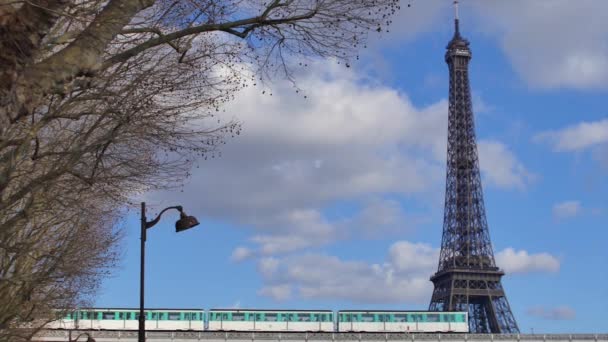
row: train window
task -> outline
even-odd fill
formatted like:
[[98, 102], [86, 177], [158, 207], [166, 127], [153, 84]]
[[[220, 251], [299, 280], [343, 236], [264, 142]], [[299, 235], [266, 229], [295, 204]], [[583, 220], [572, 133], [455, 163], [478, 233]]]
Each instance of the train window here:
[[232, 320], [235, 321], [245, 321], [245, 314], [243, 313], [233, 313], [232, 316]]
[[183, 315], [183, 319], [186, 320], [191, 320], [191, 314], [189, 313], [184, 313]]
[[439, 322], [439, 314], [427, 314], [427, 322]]
[[267, 313], [265, 316], [265, 320], [267, 321], [274, 322], [278, 321], [278, 317], [277, 313]]
[[291, 313], [293, 314], [288, 314], [289, 320], [289, 321], [293, 322], [297, 322], [299, 320], [298, 315], [297, 313]]
[[264, 321], [264, 314], [262, 313], [256, 313], [255, 316], [255, 320], [258, 321]]
[[160, 319], [159, 314], [158, 312], [152, 312], [151, 317], [152, 320], [156, 320]]
[[114, 320], [115, 316], [115, 313], [111, 311], [109, 312], [103, 312], [102, 315], [102, 319], [105, 320]]
[[422, 314], [413, 314], [412, 317], [414, 322], [424, 322], [424, 319]]
[[374, 315], [372, 314], [364, 314], [360, 317], [362, 318], [362, 322], [373, 322], [374, 320]]
[[180, 320], [180, 313], [178, 312], [169, 312], [168, 315], [168, 320]]
[[394, 317], [394, 321], [397, 322], [407, 322], [407, 315], [405, 314], [395, 314]]
[[308, 322], [311, 321], [311, 315], [309, 314], [303, 314], [299, 316], [300, 321], [304, 322]]

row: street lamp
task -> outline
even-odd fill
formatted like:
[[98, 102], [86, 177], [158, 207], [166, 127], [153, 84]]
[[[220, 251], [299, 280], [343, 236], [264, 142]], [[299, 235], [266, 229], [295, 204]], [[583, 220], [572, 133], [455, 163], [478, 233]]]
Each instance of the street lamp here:
[[141, 247], [140, 270], [140, 296], [139, 317], [138, 342], [145, 342], [145, 327], [144, 304], [144, 277], [146, 230], [152, 227], [158, 223], [163, 213], [168, 210], [175, 209], [180, 212], [180, 219], [175, 223], [176, 232], [180, 232], [198, 225], [199, 223], [195, 217], [186, 215], [183, 210], [182, 206], [176, 206], [168, 207], [162, 210], [155, 219], [151, 221], [147, 221], [145, 213], [146, 208], [145, 206], [145, 202], [141, 202]]

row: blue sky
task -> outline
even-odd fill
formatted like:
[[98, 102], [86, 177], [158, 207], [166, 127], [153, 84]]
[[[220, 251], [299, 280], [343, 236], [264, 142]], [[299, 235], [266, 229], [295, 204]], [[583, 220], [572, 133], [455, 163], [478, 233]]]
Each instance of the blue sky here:
[[[436, 271], [442, 230], [447, 120], [448, 73], [442, 57], [453, 30], [451, 1], [409, 1], [412, 6], [401, 11], [389, 33], [372, 36], [359, 61], [347, 69], [331, 60], [317, 61], [296, 78], [307, 98], [279, 79], [262, 96], [260, 87], [244, 89], [226, 109], [227, 115], [243, 122], [243, 133], [224, 146], [221, 158], [199, 163], [181, 190], [144, 195], [152, 214], [169, 205], [180, 204], [202, 224], [180, 235], [174, 232], [175, 213], [167, 213], [160, 224], [149, 231], [147, 245], [146, 302], [149, 307], [377, 309], [427, 309], [433, 287], [428, 277]], [[608, 314], [608, 176], [608, 110], [605, 104], [608, 80], [608, 3], [604, 1], [463, 1], [461, 8], [461, 33], [470, 40], [473, 53], [470, 69], [479, 152], [488, 222], [498, 265], [507, 272], [502, 281], [521, 332], [605, 332], [605, 318]], [[120, 268], [104, 283], [95, 304], [101, 306], [137, 307], [138, 299], [139, 249], [138, 211], [135, 207], [123, 223], [126, 235]]]

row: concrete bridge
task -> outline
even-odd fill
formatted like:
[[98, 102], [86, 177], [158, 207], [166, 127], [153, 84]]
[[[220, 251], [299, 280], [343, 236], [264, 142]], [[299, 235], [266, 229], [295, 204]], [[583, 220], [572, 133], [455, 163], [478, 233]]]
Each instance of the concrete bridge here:
[[[435, 334], [377, 333], [305, 333], [299, 332], [295, 333], [261, 332], [209, 332], [205, 331], [197, 332], [173, 331], [164, 332], [158, 331], [147, 331], [147, 341], [154, 342], [166, 341], [177, 342], [192, 342], [196, 341], [209, 342], [338, 342], [438, 342], [446, 341], [453, 342], [586, 342], [608, 342], [608, 334]], [[98, 342], [137, 342], [137, 331], [95, 331], [75, 330], [70, 332], [61, 330], [47, 330], [39, 333], [35, 341], [74, 341], [78, 335], [82, 336], [77, 341], [87, 341], [86, 335], [80, 334], [87, 333]]]

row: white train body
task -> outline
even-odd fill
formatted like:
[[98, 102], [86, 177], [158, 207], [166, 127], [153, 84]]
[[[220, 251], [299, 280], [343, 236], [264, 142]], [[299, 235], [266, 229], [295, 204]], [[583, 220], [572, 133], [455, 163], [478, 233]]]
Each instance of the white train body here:
[[269, 310], [265, 311], [257, 310], [244, 310], [214, 309], [209, 311], [208, 320], [208, 331], [276, 331], [286, 332], [290, 331], [319, 332], [334, 332], [333, 312], [324, 310], [322, 311], [308, 311], [300, 310], [296, 311], [276, 310]]
[[338, 311], [337, 332], [409, 332], [413, 333], [420, 332], [469, 332], [467, 312], [442, 312], [398, 311]]
[[[467, 312], [390, 311], [357, 311], [353, 310], [333, 312], [329, 310], [266, 310], [244, 309], [213, 309], [206, 312], [200, 309], [146, 309], [146, 330], [179, 331], [253, 331], [280, 332], [401, 332], [419, 333], [424, 332], [469, 332]], [[63, 318], [47, 324], [47, 329], [124, 330], [137, 330], [139, 313], [138, 309], [97, 309], [82, 309], [68, 314]]]
[[[47, 324], [47, 328], [52, 329], [81, 329], [104, 330], [138, 330], [138, 325], [139, 311], [136, 309], [83, 309], [69, 314], [65, 317]], [[181, 330], [204, 331], [205, 315], [204, 310], [196, 309], [155, 309], [153, 310], [145, 310], [146, 318], [146, 330]]]

